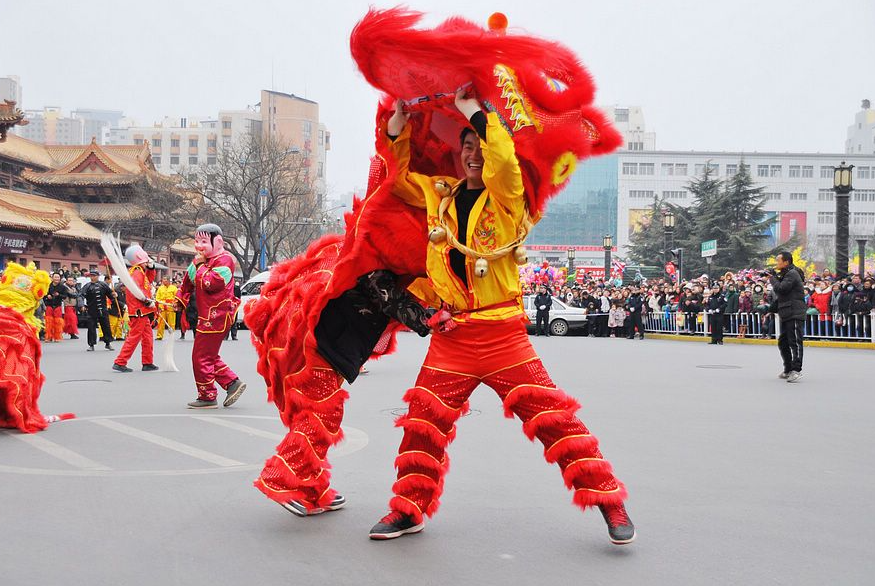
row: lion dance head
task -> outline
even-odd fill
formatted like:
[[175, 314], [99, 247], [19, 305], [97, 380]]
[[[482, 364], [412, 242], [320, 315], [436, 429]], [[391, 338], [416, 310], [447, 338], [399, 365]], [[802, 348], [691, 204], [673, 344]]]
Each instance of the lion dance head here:
[[403, 99], [406, 109], [421, 114], [412, 117], [412, 140], [419, 143], [428, 160], [412, 161], [422, 173], [460, 176], [456, 164], [460, 129], [469, 122], [452, 106], [456, 89], [468, 88], [488, 111], [495, 112], [514, 140], [531, 214], [538, 216], [548, 200], [566, 185], [579, 160], [612, 152], [622, 144], [622, 137], [593, 102], [596, 86], [572, 50], [559, 43], [507, 29], [507, 18], [498, 12], [490, 17], [487, 29], [458, 17], [451, 18], [432, 29], [415, 28], [423, 14], [402, 8], [383, 10], [372, 9], [353, 30], [350, 42], [353, 59], [369, 83], [385, 94], [378, 117], [390, 114], [394, 99]]
[[29, 263], [27, 267], [14, 262], [9, 262], [0, 278], [0, 306], [4, 306], [14, 310], [21, 314], [24, 318], [35, 330], [39, 330], [42, 324], [34, 315], [40, 300], [47, 294], [51, 279], [46, 271], [37, 269], [34, 263]]

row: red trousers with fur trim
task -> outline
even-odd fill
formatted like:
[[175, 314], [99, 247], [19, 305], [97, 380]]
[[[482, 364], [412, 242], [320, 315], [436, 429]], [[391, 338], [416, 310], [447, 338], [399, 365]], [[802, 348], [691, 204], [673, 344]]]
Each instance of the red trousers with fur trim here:
[[63, 339], [64, 319], [63, 309], [60, 305], [56, 307], [46, 307], [45, 320], [45, 340], [58, 341]]
[[278, 502], [301, 501], [310, 509], [329, 504], [337, 493], [330, 486], [330, 466], [326, 458], [328, 449], [342, 440], [343, 434], [340, 426], [348, 393], [340, 387], [344, 379], [326, 364], [313, 370], [299, 389], [288, 386], [282, 390], [282, 396], [275, 398], [289, 432], [276, 449], [276, 455], [268, 459], [261, 474], [253, 484], [269, 498]]
[[555, 386], [529, 342], [525, 327], [518, 317], [498, 322], [474, 321], [460, 322], [453, 331], [433, 334], [427, 357], [414, 387], [408, 390], [404, 399], [409, 405], [408, 413], [398, 418], [395, 425], [404, 428], [404, 436], [395, 463], [398, 474], [389, 508], [411, 515], [417, 523], [437, 511], [449, 462], [446, 449], [455, 437], [455, 421], [468, 411], [468, 397], [481, 382], [493, 388], [503, 402], [505, 415], [511, 419], [515, 414], [523, 423], [523, 431], [530, 440], [538, 439], [544, 445], [546, 461], [558, 464], [567, 487], [574, 491], [573, 502], [582, 508], [621, 502], [626, 499], [626, 488], [613, 475], [611, 465], [602, 457], [597, 440], [574, 414], [580, 407], [578, 403]]

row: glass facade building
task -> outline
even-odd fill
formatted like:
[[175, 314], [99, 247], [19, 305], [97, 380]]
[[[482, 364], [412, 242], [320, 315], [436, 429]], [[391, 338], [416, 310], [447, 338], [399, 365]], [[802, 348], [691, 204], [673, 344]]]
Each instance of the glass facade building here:
[[618, 179], [618, 155], [614, 154], [589, 159], [579, 164], [565, 189], [550, 200], [540, 222], [534, 228], [525, 242], [531, 245], [584, 246], [601, 246], [603, 237], [606, 233], [615, 234], [617, 223]]

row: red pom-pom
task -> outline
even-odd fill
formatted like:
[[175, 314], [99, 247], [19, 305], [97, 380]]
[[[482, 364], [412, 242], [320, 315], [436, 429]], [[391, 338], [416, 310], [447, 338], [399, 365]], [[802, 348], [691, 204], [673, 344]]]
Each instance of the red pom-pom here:
[[504, 32], [508, 25], [508, 21], [507, 16], [500, 12], [494, 12], [488, 19], [487, 23], [490, 30], [494, 32]]

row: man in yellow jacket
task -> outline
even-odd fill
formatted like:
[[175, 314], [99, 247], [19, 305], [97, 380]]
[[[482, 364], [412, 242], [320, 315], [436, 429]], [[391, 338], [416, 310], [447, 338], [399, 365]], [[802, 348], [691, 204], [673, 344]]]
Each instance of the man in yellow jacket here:
[[574, 503], [583, 508], [598, 506], [607, 522], [610, 539], [615, 544], [631, 543], [636, 533], [623, 504], [627, 491], [599, 450], [597, 440], [574, 414], [579, 408], [578, 402], [555, 386], [528, 340], [514, 249], [521, 244], [531, 224], [522, 176], [513, 141], [495, 112], [484, 114], [477, 99], [467, 98], [462, 90], [456, 94], [455, 106], [471, 123], [461, 132], [461, 163], [465, 178], [431, 177], [411, 171], [411, 130], [400, 100], [385, 127], [387, 137], [377, 148], [396, 173], [392, 192], [409, 204], [426, 209], [430, 243], [425, 260], [430, 291], [415, 291], [423, 298], [438, 296], [441, 306], [427, 355], [415, 385], [404, 397], [410, 408], [396, 423], [405, 433], [395, 463], [398, 473], [389, 505], [391, 510], [370, 532], [371, 539], [390, 539], [423, 530], [425, 517], [436, 513], [449, 461], [445, 450], [456, 434], [456, 420], [468, 410], [468, 397], [482, 382], [497, 391], [508, 417], [518, 416], [529, 439], [537, 438], [544, 444], [546, 461], [558, 463], [567, 486], [574, 491]]
[[157, 289], [155, 298], [159, 302], [158, 309], [159, 318], [157, 328], [157, 339], [162, 341], [165, 329], [165, 324], [170, 328], [172, 336], [176, 323], [176, 313], [173, 306], [174, 305], [178, 289], [176, 285], [171, 282], [168, 276], [162, 277], [162, 283]]

